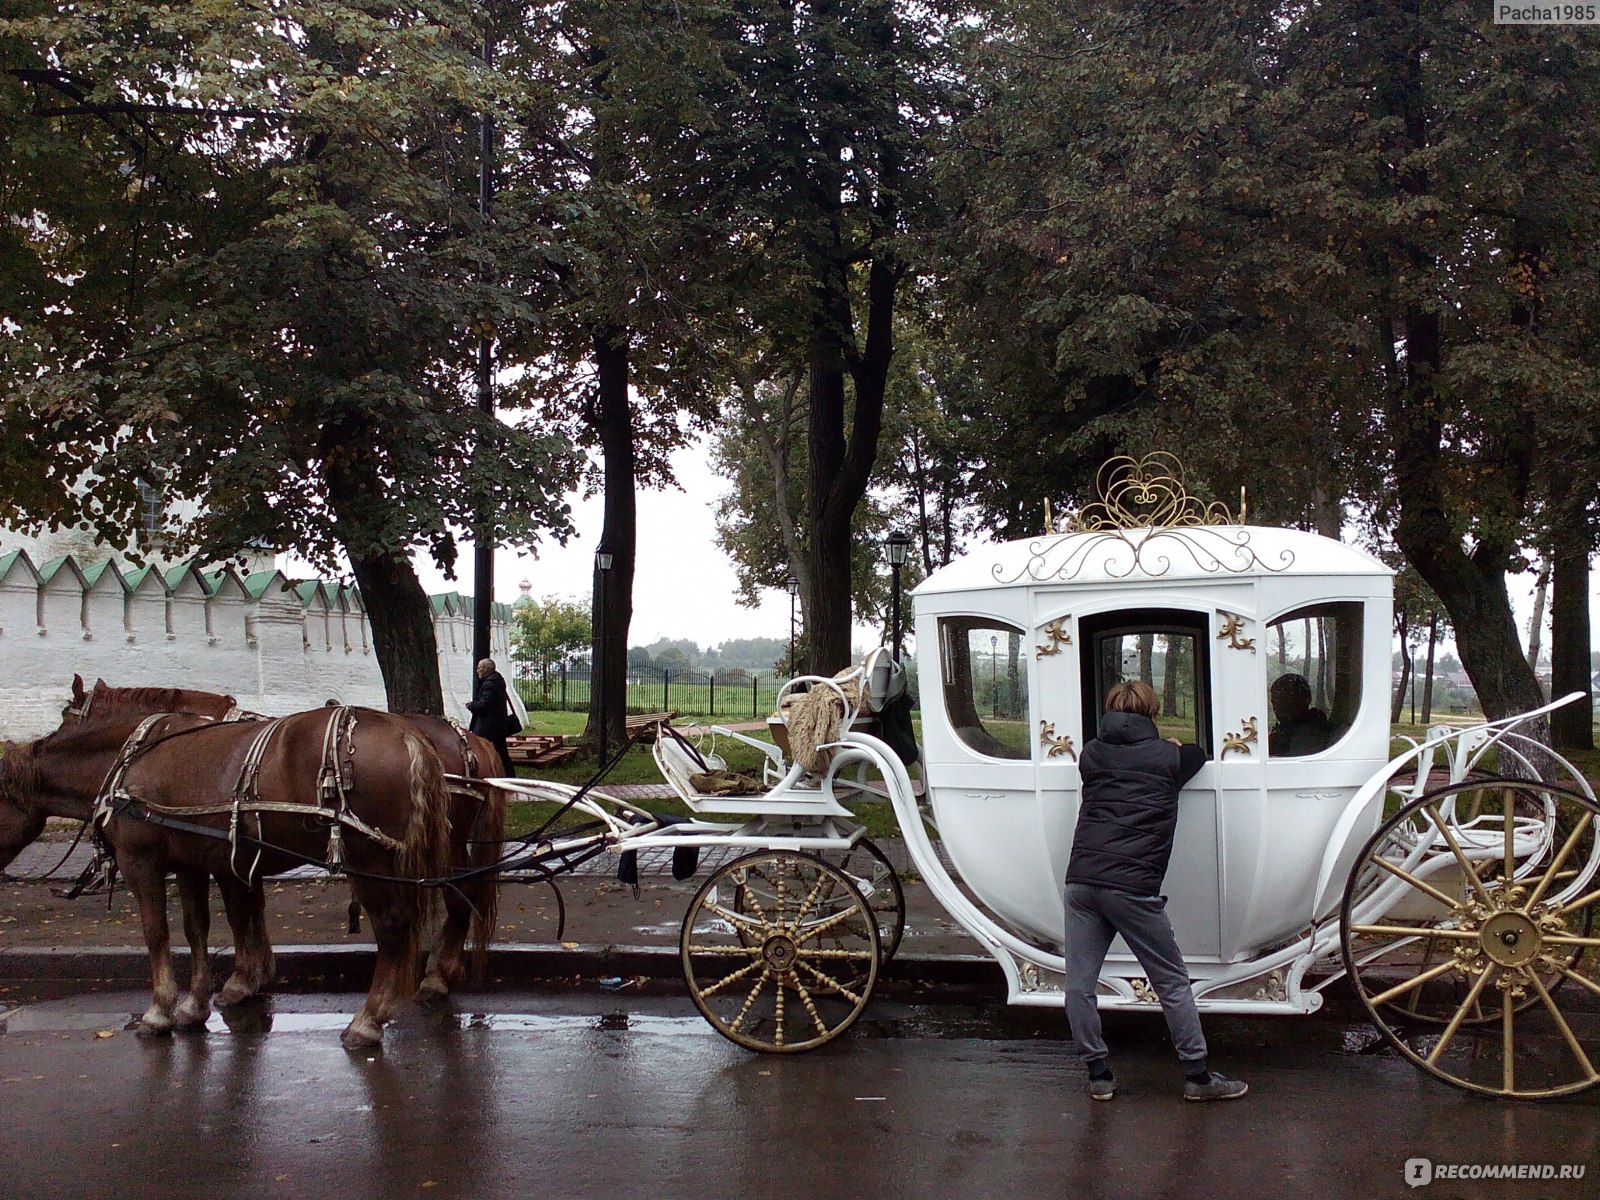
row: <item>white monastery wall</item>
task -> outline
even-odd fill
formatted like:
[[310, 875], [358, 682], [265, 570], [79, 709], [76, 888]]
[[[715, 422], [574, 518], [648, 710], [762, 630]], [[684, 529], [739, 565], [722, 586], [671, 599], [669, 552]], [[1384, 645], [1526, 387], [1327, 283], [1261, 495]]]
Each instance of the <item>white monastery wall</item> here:
[[[229, 569], [207, 576], [188, 566], [120, 573], [103, 555], [88, 565], [70, 555], [43, 565], [9, 539], [0, 549], [0, 740], [32, 739], [56, 729], [76, 672], [91, 686], [97, 676], [116, 686], [177, 686], [231, 694], [247, 709], [277, 715], [320, 706], [327, 700], [385, 708], [385, 693], [359, 593], [327, 584], [305, 589], [305, 598], [275, 570], [241, 578]], [[446, 713], [465, 723], [473, 679], [470, 600], [453, 594], [432, 598]], [[503, 665], [509, 662], [509, 605], [495, 605], [490, 651]]]

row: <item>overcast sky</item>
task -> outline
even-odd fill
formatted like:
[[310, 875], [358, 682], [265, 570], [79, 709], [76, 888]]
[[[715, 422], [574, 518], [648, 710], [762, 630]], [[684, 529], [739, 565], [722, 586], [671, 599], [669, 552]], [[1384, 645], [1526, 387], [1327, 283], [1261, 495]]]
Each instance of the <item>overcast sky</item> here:
[[[790, 605], [787, 592], [768, 591], [757, 609], [738, 605], [734, 569], [716, 542], [714, 507], [730, 483], [712, 474], [703, 443], [678, 451], [672, 464], [685, 489], [639, 494], [639, 550], [630, 645], [648, 645], [661, 638], [688, 639], [707, 649], [734, 638], [765, 637], [788, 639]], [[601, 499], [572, 496], [576, 535], [564, 549], [551, 543], [541, 547], [537, 556], [501, 550], [496, 559], [495, 598], [514, 603], [522, 580], [530, 581], [535, 598], [550, 596], [587, 601], [602, 522]], [[462, 547], [458, 580], [450, 582], [422, 556], [417, 565], [428, 592], [455, 590], [468, 595], [472, 590], [472, 547], [466, 542]], [[1534, 583], [1532, 573], [1507, 577], [1510, 596], [1518, 614], [1520, 640], [1526, 644]], [[1591, 612], [1594, 646], [1600, 650], [1600, 572], [1591, 573]], [[878, 644], [882, 632], [857, 625], [852, 643], [860, 648]], [[1543, 642], [1549, 651], [1548, 608]]]

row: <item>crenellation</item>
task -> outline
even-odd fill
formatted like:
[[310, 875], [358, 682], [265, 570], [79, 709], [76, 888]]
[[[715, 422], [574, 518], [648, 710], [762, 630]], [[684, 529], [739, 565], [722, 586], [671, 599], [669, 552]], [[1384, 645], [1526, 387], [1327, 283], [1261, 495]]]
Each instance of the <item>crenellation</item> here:
[[[123, 686], [184, 686], [234, 694], [244, 708], [277, 715], [319, 706], [327, 700], [385, 708], [385, 692], [362, 599], [353, 588], [318, 581], [292, 582], [274, 569], [242, 576], [227, 567], [204, 574], [188, 563], [127, 569], [112, 560], [64, 555], [39, 567], [24, 548], [0, 551], [0, 739], [35, 738], [57, 727], [73, 673]], [[431, 598], [446, 712], [464, 722], [472, 684], [470, 599], [452, 593]], [[509, 607], [496, 604], [491, 633], [492, 654], [509, 658]]]

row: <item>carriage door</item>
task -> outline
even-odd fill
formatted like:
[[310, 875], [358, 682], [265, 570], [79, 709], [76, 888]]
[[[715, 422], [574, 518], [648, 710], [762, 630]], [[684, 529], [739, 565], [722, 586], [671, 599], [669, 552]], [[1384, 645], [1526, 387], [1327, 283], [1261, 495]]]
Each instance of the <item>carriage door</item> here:
[[1163, 889], [1179, 945], [1187, 956], [1217, 956], [1220, 944], [1216, 749], [1212, 738], [1211, 627], [1209, 614], [1185, 609], [1123, 609], [1082, 618], [1080, 655], [1084, 741], [1097, 735], [1107, 690], [1116, 682], [1141, 680], [1153, 686], [1161, 699], [1161, 712], [1156, 721], [1159, 735], [1197, 744], [1207, 752], [1208, 762], [1181, 793], [1174, 849]]

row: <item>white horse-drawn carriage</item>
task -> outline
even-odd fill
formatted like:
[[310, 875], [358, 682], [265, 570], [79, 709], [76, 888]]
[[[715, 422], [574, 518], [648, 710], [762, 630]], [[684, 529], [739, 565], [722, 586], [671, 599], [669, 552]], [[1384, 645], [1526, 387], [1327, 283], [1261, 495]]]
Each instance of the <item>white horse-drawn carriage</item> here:
[[[884, 651], [842, 677], [799, 679], [786, 690], [761, 779], [729, 778], [711, 740], [695, 745], [665, 729], [656, 761], [696, 818], [667, 826], [606, 794], [523, 780], [506, 785], [599, 822], [612, 850], [733, 846], [749, 852], [715, 869], [690, 904], [680, 935], [684, 972], [696, 1005], [719, 1032], [754, 1050], [801, 1051], [833, 1039], [859, 1016], [904, 927], [902, 882], [855, 818], [864, 803], [892, 804], [915, 872], [947, 910], [1001, 964], [1011, 1004], [1062, 1004], [1062, 885], [1080, 800], [1077, 752], [1095, 733], [1109, 684], [1142, 677], [1163, 696], [1162, 733], [1201, 745], [1209, 761], [1186, 789], [1164, 892], [1204, 1012], [1310, 1014], [1331, 982], [1346, 975], [1378, 1028], [1403, 1053], [1445, 1081], [1492, 1094], [1551, 1096], [1594, 1084], [1600, 984], [1585, 961], [1600, 860], [1594, 793], [1578, 772], [1528, 734], [1548, 709], [1489, 724], [1438, 729], [1394, 758], [1389, 735], [1392, 572], [1363, 551], [1308, 533], [1240, 524], [1135, 471], [1114, 496], [1039, 538], [984, 547], [932, 574], [914, 593], [921, 710], [921, 755], [910, 770], [879, 727], [904, 681]], [[1119, 940], [1100, 975], [1102, 1007], [1158, 1013], [1159, 1001]], [[540, 848], [557, 859], [565, 849], [559, 821]], [[572, 849], [594, 835], [573, 829]]]

